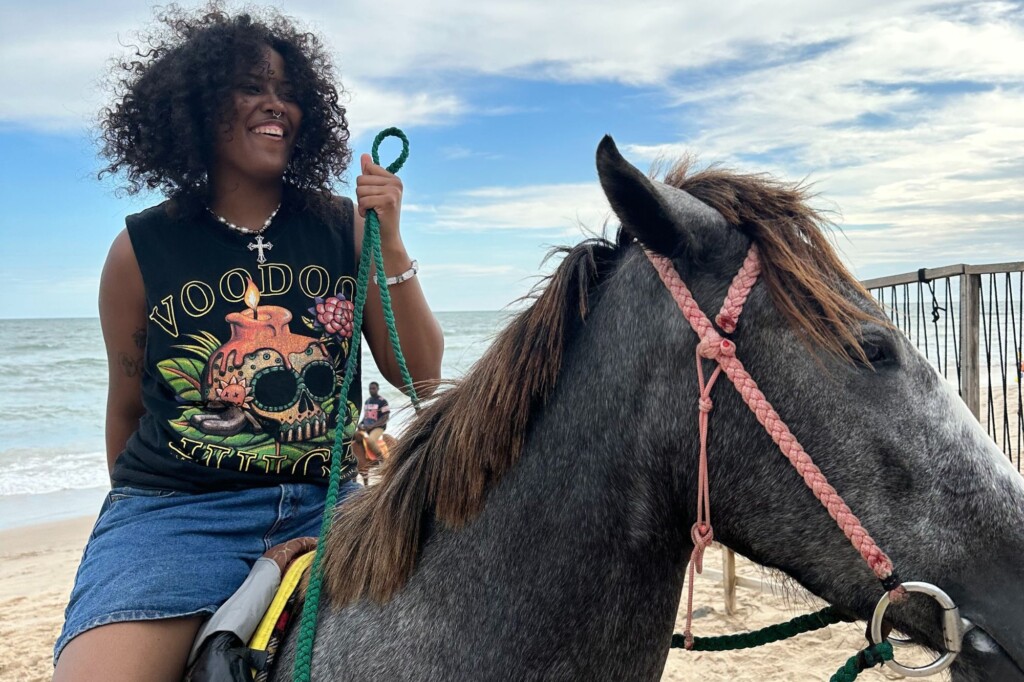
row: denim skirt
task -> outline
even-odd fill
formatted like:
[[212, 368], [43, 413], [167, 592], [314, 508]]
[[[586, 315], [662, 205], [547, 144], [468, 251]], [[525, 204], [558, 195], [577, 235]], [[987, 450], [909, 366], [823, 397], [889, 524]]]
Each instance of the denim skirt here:
[[[298, 537], [319, 535], [327, 487], [302, 482], [241, 490], [193, 494], [175, 491], [126, 487], [113, 488], [107, 496], [85, 548], [65, 614], [65, 621], [54, 650], [54, 663], [69, 640], [90, 629], [112, 623], [211, 614], [239, 588], [257, 559], [270, 547]], [[361, 486], [351, 481], [341, 485], [339, 503]]]

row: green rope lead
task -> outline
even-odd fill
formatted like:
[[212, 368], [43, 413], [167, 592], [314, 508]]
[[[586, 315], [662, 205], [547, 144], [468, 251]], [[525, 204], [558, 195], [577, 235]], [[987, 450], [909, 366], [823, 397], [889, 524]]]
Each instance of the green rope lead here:
[[892, 644], [887, 640], [879, 644], [872, 645], [862, 650], [852, 657], [831, 677], [829, 682], [853, 682], [863, 671], [893, 659], [894, 655]]
[[[839, 622], [848, 620], [830, 605], [818, 612], [798, 617], [784, 623], [770, 626], [753, 632], [717, 637], [695, 637], [692, 651], [721, 651], [751, 648], [787, 639], [800, 634], [817, 630]], [[852, 657], [831, 677], [829, 682], [852, 682], [865, 670], [883, 663], [893, 658], [892, 644], [887, 641], [880, 644], [870, 646], [862, 650]], [[685, 636], [675, 633], [672, 638], [671, 648], [683, 648], [685, 644]]]
[[[787, 639], [797, 635], [821, 629], [845, 620], [831, 605], [818, 612], [801, 616], [784, 623], [773, 625], [756, 631], [717, 637], [695, 637], [692, 651], [721, 651], [752, 648]], [[685, 637], [680, 634], [673, 634], [671, 648], [685, 648]]]
[[[377, 238], [372, 254], [376, 270], [377, 282], [391, 345], [399, 367], [406, 391], [415, 407], [419, 408], [419, 400], [409, 371], [401, 349], [391, 303], [390, 293], [387, 285], [382, 252], [379, 241], [379, 222], [376, 211], [370, 210], [366, 216], [366, 233], [373, 232]], [[393, 127], [384, 130], [375, 138], [371, 151], [373, 162], [379, 165], [378, 149], [380, 142], [388, 136], [395, 136], [402, 140], [403, 144], [402, 154], [385, 169], [392, 174], [398, 171], [408, 157], [409, 149], [408, 140], [402, 131]]]
[[[380, 226], [376, 211], [371, 209], [366, 213], [363, 241], [359, 263], [353, 314], [353, 333], [344, 377], [338, 400], [339, 421], [336, 427], [331, 460], [329, 483], [316, 553], [311, 569], [302, 615], [293, 678], [297, 682], [309, 682], [311, 673], [311, 660], [317, 625], [317, 617], [323, 578], [321, 565], [325, 541], [329, 532], [339, 488], [345, 426], [340, 415], [348, 416], [347, 395], [354, 379], [360, 351], [363, 314], [369, 281], [369, 267], [372, 260], [376, 266], [382, 305], [391, 343], [409, 394], [415, 405], [419, 403], [400, 347], [384, 271], [380, 240]], [[390, 136], [398, 137], [403, 142], [403, 150], [398, 159], [387, 167], [389, 173], [397, 172], [408, 157], [409, 142], [403, 132], [397, 128], [389, 128], [380, 132], [373, 142], [372, 155], [374, 163], [379, 164], [378, 149], [382, 140]]]

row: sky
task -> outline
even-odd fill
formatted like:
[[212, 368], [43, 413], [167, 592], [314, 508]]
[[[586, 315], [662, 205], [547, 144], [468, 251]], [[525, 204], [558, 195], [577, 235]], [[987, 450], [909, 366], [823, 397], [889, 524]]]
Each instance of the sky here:
[[[597, 182], [593, 153], [603, 134], [611, 134], [628, 159], [645, 171], [689, 153], [701, 161], [813, 184], [816, 206], [829, 211], [838, 228], [833, 241], [855, 274], [864, 278], [962, 262], [977, 264], [1024, 260], [1024, 10], [1022, 2], [961, 2], [793, 0], [785, 3], [567, 0], [464, 1], [362, 0], [331, 4], [303, 0], [276, 5], [322, 37], [330, 47], [342, 85], [356, 154], [367, 151], [377, 130], [399, 125], [411, 139], [411, 156], [401, 174], [405, 186], [402, 232], [432, 306], [437, 310], [501, 310], [527, 291], [553, 265], [541, 263], [551, 246], [574, 243], [614, 222]], [[162, 200], [158, 195], [123, 196], [116, 179], [96, 180], [95, 114], [110, 97], [103, 83], [109, 64], [153, 18], [151, 7], [136, 0], [81, 2], [37, 0], [0, 7], [0, 318], [95, 317], [99, 273], [111, 240], [123, 228], [125, 216]], [[349, 173], [335, 191], [351, 196], [355, 176]], [[394, 159], [398, 149], [384, 144], [381, 161]]]

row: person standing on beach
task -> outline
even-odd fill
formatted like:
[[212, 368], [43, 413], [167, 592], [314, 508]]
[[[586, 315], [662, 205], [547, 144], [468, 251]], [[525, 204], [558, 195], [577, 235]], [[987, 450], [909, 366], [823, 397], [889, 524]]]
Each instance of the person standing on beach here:
[[[444, 339], [415, 276], [417, 266], [406, 251], [399, 227], [402, 183], [363, 154], [356, 184], [357, 206], [329, 191], [350, 163], [348, 126], [326, 49], [318, 39], [275, 11], [229, 15], [213, 4], [192, 13], [173, 6], [158, 16], [158, 30], [142, 38], [134, 55], [114, 65], [116, 100], [102, 112], [101, 133], [107, 173], [124, 173], [129, 193], [159, 189], [168, 200], [126, 219], [127, 228], [115, 237], [100, 280], [99, 309], [110, 372], [106, 417], [106, 447], [112, 485], [82, 557], [54, 654], [54, 680], [181, 680], [192, 641], [202, 621], [238, 588], [257, 559], [272, 545], [319, 533], [335, 431], [358, 417], [362, 389], [356, 380], [348, 396], [337, 396], [352, 340], [353, 299], [366, 210], [375, 209], [380, 219], [383, 260], [400, 337], [416, 341], [402, 347], [414, 382], [439, 378]], [[367, 296], [364, 333], [376, 363], [389, 383], [403, 386], [377, 295]], [[356, 463], [346, 441], [341, 497], [355, 489]]]
[[390, 407], [387, 400], [379, 395], [379, 383], [370, 381], [368, 388], [370, 396], [365, 401], [363, 407], [363, 417], [358, 426], [354, 437], [353, 448], [357, 457], [359, 472], [365, 484], [368, 483], [369, 467], [369, 455], [371, 452], [374, 459], [379, 460], [383, 457], [377, 443], [383, 434], [390, 415]]

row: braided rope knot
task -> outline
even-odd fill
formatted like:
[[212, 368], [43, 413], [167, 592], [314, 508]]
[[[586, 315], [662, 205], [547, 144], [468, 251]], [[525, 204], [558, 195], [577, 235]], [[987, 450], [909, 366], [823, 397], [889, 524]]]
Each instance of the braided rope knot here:
[[733, 316], [723, 312], [718, 314], [716, 317], [715, 322], [717, 326], [727, 333], [731, 334], [736, 330], [737, 322]]
[[705, 359], [716, 360], [720, 357], [735, 357], [736, 349], [735, 344], [728, 339], [724, 338], [713, 329], [708, 329], [705, 335], [698, 344], [697, 349], [698, 354]]
[[699, 412], [707, 414], [711, 412], [713, 408], [713, 402], [710, 397], [705, 396], [701, 396], [698, 401]]
[[693, 525], [691, 529], [691, 538], [694, 544], [694, 548], [691, 559], [697, 573], [702, 573], [702, 568], [703, 556], [706, 549], [710, 547], [714, 540], [714, 534], [712, 526], [708, 523], [702, 523], [698, 522]]

